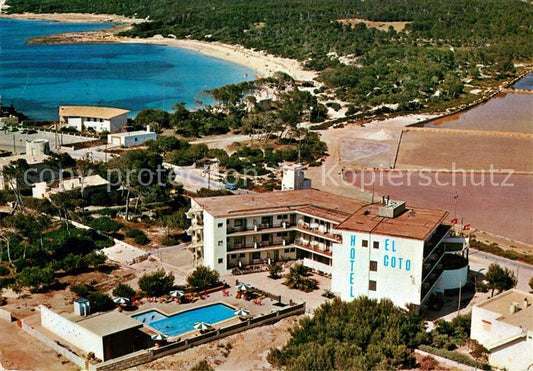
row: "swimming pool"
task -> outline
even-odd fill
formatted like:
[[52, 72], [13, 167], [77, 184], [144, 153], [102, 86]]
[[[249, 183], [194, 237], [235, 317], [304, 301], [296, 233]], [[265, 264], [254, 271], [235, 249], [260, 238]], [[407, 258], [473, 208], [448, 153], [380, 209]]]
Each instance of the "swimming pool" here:
[[152, 310], [138, 314], [133, 316], [133, 318], [143, 323], [168, 336], [176, 336], [194, 330], [194, 324], [201, 321], [213, 324], [230, 318], [235, 317], [234, 309], [224, 304], [219, 303], [182, 312], [171, 316], [167, 316], [156, 310]]

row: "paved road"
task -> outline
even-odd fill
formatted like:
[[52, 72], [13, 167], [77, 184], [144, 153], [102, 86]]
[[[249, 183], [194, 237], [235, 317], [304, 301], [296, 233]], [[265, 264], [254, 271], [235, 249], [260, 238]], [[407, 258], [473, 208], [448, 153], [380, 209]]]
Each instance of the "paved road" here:
[[471, 248], [469, 253], [470, 269], [473, 271], [478, 271], [484, 268], [485, 270], [481, 273], [485, 273], [490, 264], [495, 263], [512, 270], [518, 278], [517, 288], [522, 290], [529, 291], [530, 289], [528, 283], [530, 278], [533, 277], [533, 266], [519, 261], [515, 261], [477, 250]]
[[157, 255], [166, 252], [184, 249], [188, 247], [190, 243], [182, 243], [182, 244], [171, 246], [160, 248], [156, 250], [149, 251], [148, 254], [151, 255]]

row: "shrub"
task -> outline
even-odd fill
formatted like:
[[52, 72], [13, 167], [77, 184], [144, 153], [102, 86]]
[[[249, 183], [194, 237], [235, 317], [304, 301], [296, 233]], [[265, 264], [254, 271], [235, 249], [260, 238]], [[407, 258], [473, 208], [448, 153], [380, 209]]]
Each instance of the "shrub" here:
[[180, 242], [179, 241], [171, 237], [166, 237], [166, 238], [162, 240], [161, 244], [165, 246], [171, 246], [176, 245]]
[[0, 266], [0, 276], [6, 276], [10, 274], [10, 269], [6, 267], [2, 266]]
[[76, 295], [81, 298], [85, 298], [88, 296], [89, 292], [93, 292], [94, 290], [94, 288], [87, 285], [74, 285], [70, 287], [70, 290]]
[[100, 217], [91, 222], [90, 225], [94, 229], [109, 233], [117, 232], [121, 229], [123, 225], [120, 223], [108, 217]]
[[145, 274], [138, 280], [139, 288], [149, 296], [159, 296], [164, 294], [168, 294], [173, 287], [174, 283], [174, 276], [172, 273], [166, 274], [164, 270], [162, 269], [150, 274]]
[[451, 351], [442, 349], [438, 349], [427, 345], [420, 345], [419, 349], [426, 352], [449, 359], [472, 367], [479, 368], [485, 370], [491, 370], [490, 365], [482, 362], [477, 361], [464, 354], [455, 351]]
[[205, 360], [202, 360], [198, 362], [189, 370], [192, 371], [214, 371], [214, 369], [210, 364], [209, 362]]
[[439, 365], [438, 361], [436, 361], [433, 357], [429, 356], [424, 356], [421, 360], [419, 364], [419, 369], [422, 370], [426, 371], [437, 369]]
[[139, 235], [134, 238], [135, 243], [139, 244], [140, 245], [145, 245], [151, 242], [150, 241], [150, 240], [144, 233]]
[[108, 294], [99, 292], [93, 292], [88, 294], [87, 298], [90, 303], [90, 307], [92, 312], [104, 312], [113, 309], [116, 305], [113, 300]]
[[208, 267], [200, 265], [191, 274], [186, 277], [187, 285], [191, 288], [196, 291], [201, 291], [213, 287], [219, 283], [219, 273], [215, 271]]
[[280, 275], [283, 269], [282, 266], [276, 263], [273, 263], [268, 266], [269, 273], [269, 277], [275, 279], [281, 278], [280, 277]]
[[117, 297], [121, 297], [130, 298], [134, 296], [135, 296], [135, 291], [131, 286], [127, 284], [119, 283], [112, 292], [113, 296]]
[[55, 283], [54, 273], [51, 268], [26, 267], [17, 275], [16, 280], [17, 284], [21, 287], [28, 287], [33, 292], [42, 292], [48, 290], [53, 283]]
[[310, 277], [310, 269], [302, 264], [294, 264], [290, 269], [288, 274], [284, 277], [286, 278], [284, 284], [291, 288], [300, 290], [305, 292], [309, 292], [314, 290], [318, 288], [318, 282], [314, 279]]

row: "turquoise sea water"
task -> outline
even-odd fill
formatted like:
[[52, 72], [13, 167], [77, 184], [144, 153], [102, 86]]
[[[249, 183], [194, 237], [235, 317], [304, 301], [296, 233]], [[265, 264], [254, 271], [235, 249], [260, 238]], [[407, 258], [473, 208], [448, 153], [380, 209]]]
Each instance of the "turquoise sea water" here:
[[213, 324], [234, 317], [233, 308], [223, 304], [218, 303], [212, 305], [190, 310], [168, 317], [155, 310], [151, 310], [132, 317], [137, 320], [148, 325], [157, 330], [169, 336], [176, 336], [194, 330], [194, 324], [201, 321]]
[[202, 90], [253, 78], [255, 72], [245, 67], [183, 49], [155, 45], [135, 44], [90, 44], [26, 45], [25, 41], [30, 38], [57, 33], [99, 29], [112, 26], [110, 24], [64, 23], [0, 19], [0, 98], [5, 106], [13, 102], [14, 106], [31, 118], [56, 119], [58, 105], [103, 105], [124, 108], [132, 111], [132, 115], [147, 107], [170, 110], [175, 102], [186, 102], [189, 108], [195, 105], [195, 99]]

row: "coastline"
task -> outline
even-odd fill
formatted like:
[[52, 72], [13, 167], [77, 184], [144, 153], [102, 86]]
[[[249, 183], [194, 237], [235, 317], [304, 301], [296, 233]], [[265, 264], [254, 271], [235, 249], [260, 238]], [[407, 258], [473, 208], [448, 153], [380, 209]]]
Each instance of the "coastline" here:
[[59, 13], [47, 14], [23, 13], [21, 14], [0, 14], [0, 18], [27, 20], [36, 20], [69, 23], [82, 22], [105, 23], [116, 23], [115, 27], [106, 30], [59, 34], [31, 39], [29, 42], [43, 44], [47, 43], [54, 44], [66, 43], [70, 44], [77, 43], [131, 43], [148, 44], [175, 47], [194, 51], [210, 57], [224, 60], [250, 68], [256, 72], [256, 77], [268, 77], [279, 71], [283, 72], [298, 80], [310, 81], [315, 79], [317, 75], [316, 71], [305, 70], [298, 60], [279, 57], [259, 51], [248, 49], [242, 46], [222, 43], [187, 39], [166, 38], [160, 35], [156, 35], [150, 38], [136, 38], [117, 36], [117, 33], [129, 29], [132, 24], [144, 22], [144, 20], [104, 14]]

